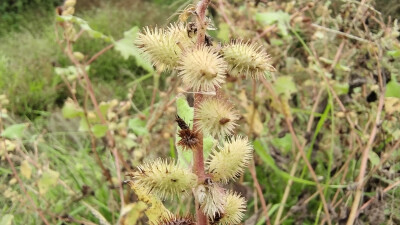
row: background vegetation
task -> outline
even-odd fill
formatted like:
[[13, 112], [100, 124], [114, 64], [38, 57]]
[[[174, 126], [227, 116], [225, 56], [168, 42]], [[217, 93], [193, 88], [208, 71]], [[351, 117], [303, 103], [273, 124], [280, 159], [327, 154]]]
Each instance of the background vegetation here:
[[[257, 41], [266, 47], [277, 70], [267, 82], [251, 83], [236, 77], [229, 77], [226, 90], [241, 108], [240, 132], [248, 133], [252, 138], [255, 151], [255, 169], [257, 180], [248, 172], [233, 187], [248, 199], [248, 208], [245, 224], [264, 224], [263, 203], [266, 203], [272, 223], [276, 221], [281, 205], [284, 213], [279, 216], [283, 224], [318, 224], [326, 220], [321, 199], [309, 171], [298, 154], [299, 149], [304, 149], [323, 187], [325, 197], [329, 204], [332, 223], [346, 223], [356, 188], [363, 150], [370, 149], [363, 199], [360, 203], [368, 206], [358, 217], [357, 224], [400, 224], [400, 189], [396, 188], [400, 176], [399, 70], [400, 46], [394, 19], [400, 17], [400, 4], [396, 1], [365, 1], [368, 7], [363, 7], [356, 1], [265, 1], [213, 1], [210, 13], [217, 29], [210, 32], [216, 42], [228, 42], [232, 38]], [[114, 224], [122, 218], [117, 171], [112, 154], [107, 148], [100, 129], [93, 152], [93, 140], [87, 130], [82, 129], [82, 122], [65, 112], [71, 93], [54, 68], [67, 68], [71, 63], [57, 43], [55, 28], [55, 7], [63, 3], [57, 0], [33, 1], [8, 0], [0, 2], [0, 99], [2, 136], [0, 140], [0, 224], [41, 224], [44, 216], [52, 224]], [[132, 169], [145, 159], [161, 156], [177, 157], [174, 147], [176, 105], [174, 96], [182, 90], [173, 75], [150, 73], [136, 57], [125, 58], [119, 51], [112, 50], [106, 52], [91, 64], [89, 74], [98, 100], [110, 105], [111, 111], [118, 115], [112, 124], [118, 147]], [[180, 0], [160, 1], [111, 0], [107, 1], [78, 1], [75, 15], [85, 20], [93, 29], [117, 40], [124, 38], [124, 32], [136, 26], [165, 26], [168, 20], [176, 21], [177, 13], [193, 1]], [[90, 57], [108, 45], [103, 40], [91, 38], [85, 34], [74, 46], [74, 51], [78, 51]], [[179, 212], [186, 212], [188, 199], [183, 199], [179, 205], [170, 205]], [[85, 105], [86, 89], [77, 88], [77, 100]], [[125, 202], [136, 202], [133, 196], [126, 192]], [[262, 190], [262, 199], [257, 192], [257, 182]], [[384, 108], [380, 107], [380, 96], [384, 96]]]

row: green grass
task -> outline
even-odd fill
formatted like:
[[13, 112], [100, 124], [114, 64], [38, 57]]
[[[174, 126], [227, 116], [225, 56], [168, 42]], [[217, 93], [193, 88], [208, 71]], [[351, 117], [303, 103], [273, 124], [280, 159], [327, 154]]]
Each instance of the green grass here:
[[[71, 65], [56, 43], [54, 27], [54, 16], [52, 12], [37, 21], [30, 22], [23, 31], [10, 33], [0, 37], [0, 87], [10, 100], [10, 111], [20, 116], [27, 117], [32, 119], [41, 115], [42, 111], [50, 110], [55, 107], [62, 106], [69, 93], [61, 79], [54, 74], [54, 65], [63, 67]], [[162, 21], [163, 17], [152, 12], [156, 9], [161, 12], [163, 7], [149, 3], [134, 2], [127, 7], [118, 4], [104, 3], [98, 8], [89, 9], [77, 13], [77, 16], [87, 20], [94, 29], [112, 36], [117, 40], [123, 36], [123, 32], [134, 26], [141, 26], [158, 23], [155, 21]], [[90, 75], [96, 87], [96, 92], [101, 99], [125, 98], [127, 88], [126, 84], [143, 75], [144, 71], [137, 66], [133, 58], [125, 60], [115, 50], [110, 50], [96, 60], [91, 66]], [[79, 51], [90, 57], [108, 45], [102, 41], [90, 39], [84, 36], [75, 45], [75, 51]], [[142, 109], [145, 105], [142, 97], [135, 98], [138, 106]], [[34, 17], [35, 12], [28, 12], [26, 18]], [[147, 98], [150, 91], [145, 91]], [[164, 9], [170, 11], [172, 9], [165, 8]], [[152, 84], [147, 81], [146, 85]], [[23, 22], [21, 26], [25, 26]]]
[[[14, 141], [19, 148], [10, 152], [18, 173], [29, 195], [36, 206], [41, 208], [51, 224], [64, 224], [59, 216], [68, 215], [74, 219], [74, 225], [86, 220], [98, 224], [102, 217], [114, 225], [119, 218], [120, 202], [117, 183], [111, 185], [105, 178], [94, 156], [89, 134], [79, 130], [79, 119], [64, 119], [60, 110], [69, 94], [64, 84], [54, 72], [54, 65], [63, 67], [72, 65], [56, 44], [54, 32], [54, 15], [27, 11], [19, 30], [0, 37], [0, 95], [5, 93], [10, 101], [8, 108], [10, 117], [3, 118], [0, 124], [1, 130], [12, 124], [27, 122], [29, 126], [20, 140]], [[282, 40], [282, 45], [278, 46], [262, 41], [268, 48], [278, 69], [277, 76], [285, 75], [292, 76], [297, 90], [288, 100], [293, 116], [293, 127], [318, 177], [326, 199], [331, 202], [336, 191], [343, 202], [336, 207], [336, 212], [351, 205], [352, 188], [360, 166], [359, 153], [364, 149], [376, 112], [376, 103], [367, 103], [362, 93], [354, 93], [351, 101], [344, 103], [348, 113], [357, 113], [352, 119], [362, 128], [351, 133], [348, 122], [337, 114], [341, 112], [336, 100], [321, 78], [326, 75], [331, 84], [348, 85], [348, 72], [335, 67], [335, 79], [325, 73], [329, 65], [321, 61], [317, 65], [319, 55], [333, 60], [341, 39], [331, 40], [331, 33], [326, 33], [325, 42], [313, 38], [314, 28], [293, 26], [285, 40], [279, 35], [279, 31], [271, 31], [270, 37]], [[273, 222], [281, 203], [288, 180], [293, 180], [288, 199], [284, 203], [283, 224], [292, 224], [299, 221], [304, 224], [320, 224], [324, 214], [320, 198], [316, 193], [316, 184], [301, 158], [296, 173], [289, 175], [297, 150], [283, 120], [284, 114], [272, 106], [271, 94], [262, 86], [258, 84], [256, 100], [258, 113], [264, 130], [252, 138], [257, 176]], [[127, 129], [126, 137], [114, 130], [118, 148], [130, 165], [135, 166], [144, 161], [161, 156], [180, 157], [176, 153], [174, 141], [175, 129], [174, 117], [176, 112], [173, 103], [158, 120], [153, 130], [148, 134], [144, 127], [147, 120], [141, 117], [152, 115], [149, 111], [153, 85], [158, 84], [153, 75], [139, 68], [132, 57], [125, 61], [117, 51], [110, 50], [96, 60], [91, 66], [89, 74], [94, 86], [98, 101], [125, 100], [130, 87], [137, 86], [131, 102], [135, 104], [117, 120], [109, 122], [124, 127], [133, 119], [135, 129]], [[123, 38], [123, 32], [134, 26], [163, 26], [173, 9], [187, 0], [178, 0], [172, 8], [142, 1], [130, 0], [119, 0], [112, 3], [107, 1], [93, 7], [81, 2], [83, 10], [78, 11], [76, 15], [88, 21], [92, 28], [117, 39]], [[14, 215], [13, 224], [42, 224], [42, 221], [13, 177], [13, 173], [0, 148], [0, 223], [4, 214]], [[255, 191], [253, 179], [247, 171], [235, 188], [249, 200], [245, 219], [252, 217], [257, 224], [265, 224], [265, 218], [260, 212], [260, 200]], [[399, 114], [389, 115], [384, 112], [383, 122], [371, 150], [379, 155], [393, 147], [399, 127], [393, 122]], [[240, 80], [232, 83], [224, 91], [231, 101], [235, 102], [240, 114], [245, 115], [251, 103], [251, 81]], [[247, 22], [246, 16], [265, 8], [254, 9], [247, 5], [227, 13], [228, 18], [237, 13], [231, 20], [239, 30], [255, 33], [263, 27]], [[370, 50], [360, 49], [351, 40], [347, 40], [340, 63], [361, 74], [365, 72], [353, 65], [358, 54], [363, 55]], [[399, 177], [390, 180], [383, 168], [372, 174], [363, 201], [376, 194], [378, 187], [385, 188]], [[108, 45], [102, 41], [83, 36], [73, 47], [89, 57]], [[98, 138], [95, 142], [100, 158], [115, 180], [117, 175], [114, 158], [105, 144], [105, 138]], [[386, 214], [398, 218], [400, 189], [396, 188], [386, 194]], [[38, 193], [40, 180], [47, 171], [55, 171], [58, 175], [55, 184], [48, 184], [49, 190], [42, 194]], [[400, 153], [396, 148], [386, 164], [395, 176], [400, 167]], [[322, 88], [328, 104], [314, 113], [312, 109], [317, 91]], [[188, 208], [193, 209], [186, 198], [178, 204], [170, 204], [172, 209], [183, 213]], [[27, 179], [22, 173], [24, 160], [28, 160], [33, 176]], [[165, 91], [171, 84], [166, 81], [167, 74], [161, 74], [159, 92]], [[309, 117], [313, 112], [316, 119], [309, 135], [305, 133]], [[369, 92], [375, 84], [371, 71], [365, 76], [369, 79], [364, 91]], [[249, 133], [245, 120], [240, 119], [237, 134]], [[392, 79], [399, 79], [398, 61], [390, 64], [397, 69], [392, 71]], [[162, 102], [156, 99], [155, 108], [174, 98], [174, 93]], [[83, 102], [84, 94], [80, 88], [77, 95], [78, 101]], [[347, 175], [337, 172], [342, 168], [347, 168]], [[328, 20], [327, 25], [337, 21], [334, 16]], [[353, 158], [349, 158], [351, 151], [359, 151]], [[128, 188], [123, 188], [127, 196], [132, 196]], [[310, 9], [310, 18], [318, 19]], [[321, 43], [326, 43], [326, 48], [320, 48]], [[130, 140], [131, 147], [123, 146]], [[6, 140], [0, 137], [0, 146]], [[348, 158], [349, 166], [343, 166]], [[241, 20], [234, 21], [238, 14]], [[372, 165], [370, 161], [367, 173]], [[371, 64], [376, 59], [370, 58]], [[298, 62], [290, 64], [290, 60]]]

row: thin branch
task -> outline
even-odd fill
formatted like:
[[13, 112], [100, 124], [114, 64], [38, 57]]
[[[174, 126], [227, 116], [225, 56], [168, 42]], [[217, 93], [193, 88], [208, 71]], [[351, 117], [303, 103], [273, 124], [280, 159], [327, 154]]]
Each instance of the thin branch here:
[[321, 26], [313, 23], [313, 24], [310, 25], [318, 29], [319, 29], [336, 34], [352, 39], [356, 40], [360, 42], [366, 43], [370, 43], [370, 41], [366, 40], [356, 36], [352, 35], [348, 33], [346, 33], [332, 29]]
[[[284, 194], [282, 197], [282, 199], [276, 216], [275, 219], [274, 225], [278, 225], [281, 224], [280, 218], [281, 218], [285, 205], [290, 193], [291, 188], [293, 183], [293, 179], [291, 178], [290, 178], [285, 188]], [[310, 117], [308, 122], [307, 129], [307, 133], [311, 131], [313, 122], [314, 120], [314, 115], [322, 95], [323, 89], [320, 89], [315, 100]], [[300, 152], [298, 152], [295, 158], [295, 162], [294, 162], [290, 172], [290, 177], [294, 177], [295, 173], [297, 169], [298, 163], [301, 157], [301, 156]], [[304, 149], [305, 145], [304, 143], [302, 147]], [[287, 116], [286, 114], [283, 115]]]
[[253, 179], [255, 188], [256, 188], [258, 196], [259, 196], [260, 200], [263, 210], [264, 215], [266, 219], [267, 224], [270, 225], [271, 225], [270, 219], [268, 214], [268, 210], [263, 193], [261, 187], [257, 178], [254, 161], [253, 159], [252, 162], [249, 168], [249, 170]]
[[[12, 170], [14, 177], [16, 178], [21, 189], [29, 200], [33, 208], [38, 212], [39, 216], [42, 220], [45, 225], [50, 225], [50, 224], [44, 216], [42, 211], [38, 208], [37, 209], [36, 205], [31, 197], [27, 192], [22, 181], [18, 175], [18, 174], [15, 168], [14, 164], [10, 158], [6, 149], [4, 154]], [[5, 147], [5, 139], [3, 139], [4, 145]]]
[[[291, 122], [289, 118], [285, 115], [285, 121], [288, 127], [295, 144], [299, 151], [303, 159], [306, 164], [311, 175], [313, 179], [316, 184], [317, 189], [320, 195], [320, 197], [323, 203], [324, 209], [324, 211], [328, 220], [328, 223], [331, 224], [329, 209], [328, 205], [325, 198], [322, 188], [318, 180], [318, 178], [308, 159], [306, 154], [299, 141], [297, 137]], [[275, 94], [272, 88], [268, 82], [264, 79], [260, 80], [262, 81], [264, 85], [268, 90], [275, 100], [275, 101], [279, 102], [278, 98]]]
[[[362, 153], [361, 163], [359, 171], [359, 174], [357, 179], [358, 183], [351, 210], [348, 221], [347, 220], [347, 225], [353, 225], [357, 215], [357, 210], [359, 206], [363, 190], [364, 184], [364, 177], [366, 172], [368, 160], [369, 152], [375, 139], [380, 123], [380, 119], [384, 104], [384, 98], [385, 88], [383, 84], [381, 71], [379, 63], [378, 64], [378, 74], [379, 82], [381, 89], [381, 94], [380, 92], [378, 107], [375, 122], [371, 132], [370, 137], [365, 148]], [[379, 62], [378, 58], [377, 62]]]
[[114, 47], [114, 44], [111, 44], [101, 50], [90, 58], [86, 63], [86, 65], [89, 65], [94, 61], [100, 56], [106, 52], [107, 51]]
[[[261, 187], [257, 178], [254, 160], [253, 159], [249, 169], [254, 182], [254, 185], [259, 196], [260, 200], [266, 220], [267, 224], [271, 225], [270, 218], [269, 218], [267, 206], [263, 194]], [[253, 107], [250, 120], [249, 127], [249, 132], [248, 136], [250, 137], [253, 131], [254, 121], [256, 113], [256, 99], [257, 83], [254, 79], [252, 83], [253, 84], [252, 95]]]
[[[373, 197], [370, 199], [362, 205], [358, 211], [357, 210], [357, 215], [361, 213], [360, 212], [368, 207], [376, 198], [377, 197]], [[397, 180], [397, 181], [393, 183], [386, 187], [383, 191], [383, 193], [386, 193], [396, 187], [400, 185], [400, 180]]]

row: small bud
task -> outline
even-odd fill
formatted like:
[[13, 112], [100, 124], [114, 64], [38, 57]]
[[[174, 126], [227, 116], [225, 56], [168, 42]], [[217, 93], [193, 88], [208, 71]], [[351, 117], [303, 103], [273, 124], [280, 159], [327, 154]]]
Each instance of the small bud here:
[[87, 117], [89, 121], [95, 121], [97, 119], [97, 115], [92, 111], [91, 111], [87, 113]]
[[70, 74], [72, 75], [68, 75], [67, 78], [68, 81], [73, 81], [77, 79], [77, 75], [75, 74]]
[[226, 199], [226, 203], [224, 211], [225, 211], [218, 223], [219, 224], [224, 225], [239, 224], [243, 218], [245, 209], [246, 207], [246, 202], [244, 198], [235, 193], [231, 192], [230, 191], [227, 195]]
[[215, 52], [211, 48], [204, 46], [200, 46], [202, 47], [192, 49], [185, 52], [180, 62], [179, 61], [180, 66], [178, 67], [179, 73], [178, 75], [182, 77], [183, 83], [189, 87], [194, 89], [194, 91], [214, 91], [215, 87], [220, 87], [220, 84], [225, 82], [224, 81], [227, 66], [225, 62], [222, 57]]
[[9, 185], [13, 185], [13, 184], [17, 183], [17, 179], [16, 178], [12, 178], [11, 180], [10, 178]]
[[73, 54], [76, 59], [80, 61], [82, 61], [84, 59], [84, 55], [80, 52], [74, 52]]
[[[226, 201], [226, 197], [224, 189], [219, 186], [215, 183], [212, 183], [211, 179], [209, 178], [207, 179], [206, 179], [206, 183], [197, 187], [195, 191], [195, 196], [200, 204], [201, 208], [203, 212], [207, 217], [212, 219], [213, 218], [224, 213], [224, 208]], [[207, 182], [208, 180], [211, 182]]]
[[253, 154], [253, 149], [249, 142], [246, 138], [240, 137], [236, 137], [231, 141], [225, 141], [223, 147], [219, 147], [220, 151], [214, 150], [212, 153], [207, 163], [209, 172], [213, 177], [214, 181], [227, 183], [230, 179], [234, 180], [240, 176], [251, 159]]
[[71, 7], [75, 6], [76, 2], [76, 0], [66, 0], [64, 4], [65, 7]]
[[230, 74], [235, 75], [243, 74], [254, 79], [258, 79], [264, 76], [266, 72], [270, 72], [275, 70], [271, 64], [270, 66], [270, 58], [268, 54], [263, 50], [261, 46], [254, 44], [244, 43], [239, 41], [237, 42], [233, 42], [222, 49], [222, 53], [225, 59], [228, 63]]
[[177, 123], [180, 129], [190, 129], [189, 127], [183, 119], [178, 115], [176, 115], [176, 119], [175, 120]]
[[199, 145], [200, 144], [199, 133], [198, 131], [191, 130], [190, 128], [183, 119], [178, 116], [180, 115], [176, 115], [176, 123], [177, 121], [179, 128], [182, 130], [179, 130], [178, 135], [181, 139], [179, 140], [178, 145], [182, 147], [184, 151], [185, 150], [192, 149], [196, 149]]
[[142, 165], [138, 167], [138, 172], [135, 173], [135, 178], [138, 185], [146, 189], [149, 193], [153, 193], [158, 196], [162, 199], [175, 197], [177, 195], [187, 194], [187, 192], [197, 184], [197, 176], [188, 170], [181, 167], [174, 162], [169, 162], [165, 160], [158, 159], [153, 162]]
[[222, 101], [214, 98], [210, 98], [203, 101], [199, 107], [198, 112], [196, 115], [197, 121], [196, 123], [198, 126], [205, 134], [209, 134], [213, 136], [220, 136], [231, 135], [234, 129], [237, 125], [236, 122], [239, 118], [239, 116], [228, 103]]

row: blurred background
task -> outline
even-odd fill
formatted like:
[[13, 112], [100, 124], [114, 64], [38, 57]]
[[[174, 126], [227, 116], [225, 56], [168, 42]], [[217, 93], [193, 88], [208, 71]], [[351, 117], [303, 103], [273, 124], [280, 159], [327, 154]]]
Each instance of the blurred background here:
[[[400, 19], [400, 2], [396, 0], [368, 0], [363, 8], [358, 0], [311, 1], [213, 0], [209, 12], [216, 29], [209, 32], [215, 42], [228, 43], [234, 39], [252, 40], [265, 47], [277, 72], [269, 74], [268, 84], [247, 81], [241, 77], [228, 76], [225, 91], [240, 112], [238, 133], [247, 133], [255, 148], [254, 166], [263, 196], [258, 196], [252, 175], [247, 171], [237, 184], [230, 184], [229, 188], [241, 193], [248, 201], [248, 210], [244, 219], [245, 225], [266, 224], [262, 208], [262, 200], [266, 202], [272, 221], [276, 224], [322, 224], [326, 222], [315, 185], [303, 162], [299, 159], [293, 139], [285, 122], [286, 117], [291, 120], [295, 131], [324, 187], [325, 196], [332, 206], [332, 224], [345, 224], [351, 205], [350, 196], [359, 170], [361, 153], [369, 139], [379, 107], [380, 94], [384, 95], [385, 106], [381, 124], [372, 143], [363, 205], [372, 199], [381, 199], [360, 214], [357, 224], [400, 224], [400, 190], [389, 185], [399, 181], [400, 173], [400, 87], [399, 80], [400, 60], [399, 27], [395, 19]], [[0, 107], [2, 114], [0, 146], [0, 225], [23, 224], [42, 224], [41, 213], [52, 224], [128, 224], [123, 218], [118, 191], [120, 186], [113, 157], [106, 145], [105, 130], [92, 130], [94, 137], [89, 134], [86, 122], [76, 116], [82, 111], [71, 106], [71, 93], [61, 73], [72, 64], [57, 42], [56, 7], [64, 3], [59, 0], [0, 0]], [[142, 57], [132, 55], [128, 57], [119, 51], [109, 50], [95, 60], [88, 71], [97, 99], [105, 107], [112, 131], [121, 155], [126, 159], [122, 174], [149, 159], [160, 157], [176, 158], [175, 139], [176, 125], [174, 120], [176, 112], [175, 97], [182, 89], [176, 78], [168, 73], [158, 74], [144, 65]], [[78, 0], [74, 15], [86, 21], [92, 29], [116, 40], [124, 39], [133, 27], [165, 27], [171, 22], [175, 22], [193, 0]], [[84, 34], [72, 47], [89, 58], [110, 44], [103, 39]], [[166, 203], [168, 207], [181, 214], [195, 210], [189, 205], [193, 199], [189, 198]], [[88, 98], [84, 88], [76, 88], [77, 102], [83, 106]], [[137, 199], [125, 188], [125, 203], [134, 203]], [[383, 76], [386, 93], [380, 93], [379, 76]], [[97, 122], [91, 106], [88, 118]], [[135, 222], [145, 224], [147, 219], [143, 216]], [[270, 96], [272, 92], [279, 96], [279, 102]], [[298, 178], [291, 184], [287, 183], [291, 176]], [[291, 173], [292, 164], [298, 164], [297, 170]], [[288, 111], [282, 111], [281, 103], [285, 106]], [[131, 204], [128, 213], [136, 206]], [[283, 212], [278, 216], [281, 204]], [[290, 187], [286, 197], [285, 190]]]

